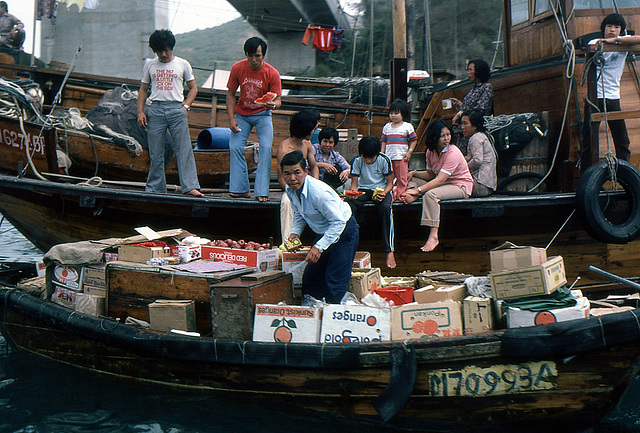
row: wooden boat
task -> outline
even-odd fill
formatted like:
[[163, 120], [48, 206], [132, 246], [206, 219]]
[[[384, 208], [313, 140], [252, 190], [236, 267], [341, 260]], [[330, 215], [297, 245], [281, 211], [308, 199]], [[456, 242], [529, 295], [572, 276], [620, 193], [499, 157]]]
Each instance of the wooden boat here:
[[[619, 269], [623, 276], [640, 275], [640, 263], [636, 258], [640, 251], [640, 242], [632, 239], [622, 244], [594, 240], [572, 213], [577, 204], [575, 191], [578, 175], [575, 165], [579, 130], [561, 124], [567, 95], [560, 92], [572, 89], [574, 81], [563, 78], [566, 65], [562, 55], [548, 38], [556, 34], [552, 10], [532, 16], [525, 22], [511, 25], [511, 2], [505, 2], [507, 21], [507, 67], [493, 75], [496, 115], [525, 111], [549, 113], [548, 143], [532, 156], [536, 164], [528, 164], [526, 157], [518, 168], [524, 171], [538, 171], [539, 176], [549, 174], [548, 194], [496, 195], [483, 199], [455, 200], [442, 203], [443, 214], [439, 245], [435, 252], [424, 254], [419, 249], [428, 235], [419, 225], [420, 205], [395, 205], [397, 268], [389, 273], [396, 275], [409, 275], [425, 269], [452, 269], [476, 275], [489, 273], [489, 265], [486, 252], [507, 240], [523, 245], [549, 246], [549, 254], [564, 256], [571, 278], [576, 278], [589, 263], [607, 270]], [[101, 187], [73, 186], [74, 179], [54, 179], [44, 182], [2, 176], [0, 180], [0, 212], [29, 239], [41, 248], [46, 249], [57, 243], [89, 238], [131, 235], [133, 226], [149, 225], [156, 229], [180, 227], [209, 238], [279, 238], [278, 191], [272, 192], [272, 201], [260, 205], [249, 199], [230, 200], [224, 193], [216, 193], [201, 201], [167, 195], [145, 194], [138, 189], [125, 189], [126, 185], [103, 182]], [[321, 109], [325, 123], [355, 129], [361, 134], [377, 134], [386, 120], [384, 108], [306, 100], [285, 96], [283, 109], [274, 113], [275, 144], [287, 133], [289, 116], [297, 109], [312, 106]], [[64, 104], [85, 109], [94, 106], [101, 94], [110, 86], [96, 76], [72, 75], [65, 89]], [[441, 99], [450, 96], [463, 97], [471, 83], [462, 82], [437, 92], [426, 85], [418, 134], [422, 135], [430, 121], [438, 117], [448, 118], [453, 114], [442, 110]], [[225, 126], [223, 96], [203, 90], [190, 115], [190, 122], [195, 131], [211, 126], [212, 112], [216, 113], [214, 126]], [[596, 28], [607, 11], [603, 9], [576, 9], [567, 23], [571, 38]], [[361, 228], [361, 249], [372, 252], [374, 265], [385, 262], [380, 246], [377, 221], [372, 216]], [[9, 69], [21, 74], [27, 73], [37, 82], [61, 83], [64, 73], [7, 65]], [[622, 208], [630, 208], [638, 216], [638, 198], [633, 192], [626, 196], [617, 192], [605, 194], [609, 198], [621, 196]], [[635, 121], [628, 121], [632, 137], [632, 162], [636, 163], [638, 130]], [[569, 110], [569, 126], [577, 123], [577, 106]], [[621, 8], [622, 13], [632, 18], [638, 15], [638, 8]], [[623, 92], [629, 92], [633, 83], [626, 74]], [[572, 10], [567, 0], [558, 4], [563, 13]], [[581, 68], [579, 60], [575, 67], [577, 77]], [[531, 0], [527, 10], [536, 10]], [[623, 104], [634, 100], [623, 97]], [[375, 114], [369, 123], [368, 112]]]
[[[144, 151], [138, 155], [107, 137], [72, 129], [62, 128], [47, 128], [43, 130], [42, 125], [31, 123], [25, 123], [21, 126], [19, 120], [0, 117], [0, 129], [5, 137], [14, 137], [0, 142], [0, 149], [2, 156], [0, 160], [0, 170], [5, 173], [24, 174], [33, 177], [32, 163], [36, 173], [59, 173], [63, 171], [56, 149], [60, 149], [71, 161], [70, 174], [77, 176], [96, 177], [115, 180], [124, 180], [132, 182], [145, 182], [148, 173], [149, 161], [148, 152]], [[194, 154], [200, 183], [203, 188], [221, 187], [228, 180], [230, 163], [228, 150], [218, 149], [196, 150]], [[255, 171], [257, 162], [254, 154], [257, 150], [257, 144], [247, 144], [245, 151], [245, 157], [250, 172]], [[177, 165], [175, 157], [165, 170], [167, 181], [174, 184], [179, 183]], [[29, 146], [24, 146], [22, 137], [26, 135]]]
[[[349, 422], [420, 431], [434, 431], [446, 428], [457, 431], [494, 431], [498, 427], [521, 431], [571, 431], [592, 426], [613, 407], [638, 372], [640, 330], [637, 325], [640, 309], [542, 326], [510, 329], [472, 336], [371, 343], [270, 343], [191, 336], [140, 329], [110, 318], [89, 316], [47, 301], [26, 291], [2, 284], [0, 288], [0, 330], [12, 348], [110, 377], [189, 391], [207, 392], [244, 401], [254, 400], [282, 412], [322, 416], [332, 415]], [[146, 293], [152, 293], [155, 286], [142, 283]], [[180, 287], [191, 295], [194, 287]], [[612, 289], [610, 283], [597, 290]]]

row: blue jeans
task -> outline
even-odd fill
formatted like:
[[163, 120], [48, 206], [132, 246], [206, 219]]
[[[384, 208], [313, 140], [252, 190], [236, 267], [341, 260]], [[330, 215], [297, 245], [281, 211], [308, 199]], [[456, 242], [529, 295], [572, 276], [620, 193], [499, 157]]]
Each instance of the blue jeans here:
[[246, 116], [235, 113], [235, 118], [241, 131], [237, 133], [232, 133], [229, 144], [230, 150], [230, 169], [229, 192], [241, 194], [249, 192], [250, 188], [246, 161], [244, 154], [246, 142], [253, 127], [255, 127], [258, 138], [259, 146], [258, 163], [254, 188], [254, 197], [268, 197], [271, 169], [273, 129], [271, 113], [268, 109], [255, 114]]
[[303, 275], [302, 294], [308, 294], [319, 300], [323, 298], [330, 303], [340, 303], [345, 293], [349, 290], [349, 286], [353, 264], [359, 241], [359, 230], [355, 219], [351, 215], [338, 241], [324, 251], [317, 263], [309, 263], [306, 267]]
[[192, 146], [188, 126], [187, 115], [180, 102], [154, 101], [149, 109], [147, 130], [150, 164], [148, 176], [145, 190], [150, 192], [167, 193], [165, 173], [165, 135], [168, 128], [172, 139], [172, 146], [176, 156], [180, 185], [182, 193], [200, 189]]

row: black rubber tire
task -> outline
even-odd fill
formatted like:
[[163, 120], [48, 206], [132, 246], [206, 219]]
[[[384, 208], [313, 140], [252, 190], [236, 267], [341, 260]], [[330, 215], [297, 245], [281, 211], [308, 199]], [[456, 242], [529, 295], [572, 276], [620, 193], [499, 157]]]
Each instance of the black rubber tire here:
[[605, 161], [598, 162], [587, 169], [580, 178], [576, 191], [576, 208], [579, 216], [587, 232], [593, 237], [601, 242], [621, 244], [627, 243], [636, 239], [640, 236], [640, 173], [637, 168], [627, 161], [618, 160], [617, 181], [624, 190], [624, 198], [628, 204], [626, 214], [623, 220], [619, 222], [611, 222], [603, 209], [603, 205], [608, 206], [616, 199], [601, 193], [606, 182], [610, 181], [609, 169]]

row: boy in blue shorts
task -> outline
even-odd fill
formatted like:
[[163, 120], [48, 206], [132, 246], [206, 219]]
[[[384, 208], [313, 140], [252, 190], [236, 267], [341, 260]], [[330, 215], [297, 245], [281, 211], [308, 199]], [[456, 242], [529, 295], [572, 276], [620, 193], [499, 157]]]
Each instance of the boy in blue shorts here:
[[358, 196], [347, 195], [349, 204], [357, 221], [361, 223], [360, 211], [366, 203], [373, 202], [376, 206], [378, 216], [382, 226], [383, 242], [383, 251], [387, 253], [386, 264], [387, 268], [395, 268], [396, 264], [394, 252], [394, 228], [393, 213], [391, 205], [393, 200], [391, 193], [394, 175], [390, 158], [381, 152], [381, 142], [376, 136], [366, 136], [361, 139], [358, 149], [359, 155], [354, 158], [351, 169], [351, 190], [364, 193]]

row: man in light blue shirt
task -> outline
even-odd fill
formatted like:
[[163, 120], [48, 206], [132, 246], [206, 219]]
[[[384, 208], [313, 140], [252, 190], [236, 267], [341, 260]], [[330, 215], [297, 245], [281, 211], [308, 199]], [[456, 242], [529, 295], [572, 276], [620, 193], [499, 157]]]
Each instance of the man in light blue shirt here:
[[305, 259], [308, 263], [303, 275], [302, 294], [307, 294], [317, 299], [325, 298], [329, 303], [339, 303], [349, 288], [352, 267], [359, 240], [358, 226], [352, 215], [350, 206], [341, 199], [333, 189], [323, 182], [307, 175], [308, 171], [302, 152], [294, 151], [284, 156], [280, 163], [286, 186], [286, 191], [294, 211], [293, 227], [289, 240], [298, 239], [307, 224], [317, 235], [315, 240]]

